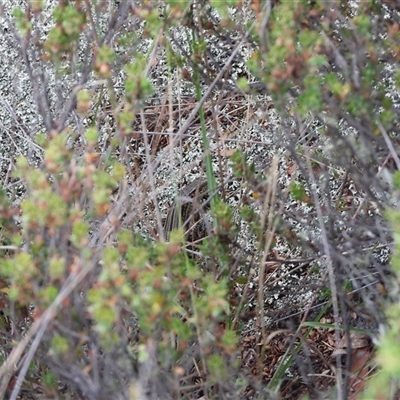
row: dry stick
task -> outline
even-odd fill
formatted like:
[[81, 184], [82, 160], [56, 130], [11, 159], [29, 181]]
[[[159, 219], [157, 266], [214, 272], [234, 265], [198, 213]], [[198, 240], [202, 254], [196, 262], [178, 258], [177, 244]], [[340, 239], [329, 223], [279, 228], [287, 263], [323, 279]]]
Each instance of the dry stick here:
[[[398, 169], [400, 169], [400, 161], [395, 150], [391, 141], [386, 131], [380, 123], [381, 122], [378, 122], [378, 126], [381, 131], [382, 134], [389, 149], [390, 154], [393, 158], [395, 162]], [[352, 218], [353, 221], [357, 217], [361, 210], [365, 202], [365, 196], [360, 203], [355, 213]], [[386, 163], [389, 156], [388, 156], [377, 173], [376, 175], [377, 177], [380, 175], [384, 168], [383, 168]]]
[[[147, 167], [149, 179], [150, 186], [152, 194], [152, 197], [156, 200], [157, 196], [156, 192], [157, 193], [154, 180], [154, 173], [153, 164], [151, 158], [151, 153], [149, 147], [148, 137], [146, 127], [146, 122], [143, 110], [140, 111], [141, 123], [143, 132], [143, 136], [145, 148], [145, 152], [147, 161]], [[162, 220], [160, 211], [158, 206], [158, 202], [154, 200], [157, 222], [158, 226], [161, 240], [163, 241], [165, 240], [164, 236]]]
[[198, 114], [199, 110], [203, 105], [206, 100], [210, 95], [212, 91], [216, 85], [222, 78], [233, 61], [237, 54], [240, 50], [241, 46], [248, 37], [255, 23], [254, 22], [241, 40], [236, 46], [231, 55], [214, 80], [210, 85], [202, 97], [198, 102], [194, 108], [184, 124], [170, 143], [159, 156], [155, 162], [154, 169], [161, 163], [161, 161], [165, 156], [167, 152], [174, 148], [177, 143], [190, 127], [193, 120]]
[[385, 141], [391, 155], [392, 156], [398, 170], [400, 170], [400, 160], [395, 149], [391, 140], [389, 136], [381, 123], [381, 122], [378, 121], [377, 125]]
[[4, 107], [8, 112], [18, 128], [24, 134], [21, 134], [16, 130], [11, 133], [13, 134], [9, 134], [10, 128], [0, 124], [0, 128], [4, 130], [9, 137], [9, 138], [13, 143], [15, 147], [19, 150], [22, 155], [24, 152], [14, 141], [13, 136], [20, 138], [28, 142], [30, 146], [34, 147], [39, 151], [38, 157], [40, 157], [40, 160], [43, 161], [43, 158], [41, 154], [44, 151], [43, 148], [33, 141], [29, 134], [25, 129], [25, 126], [21, 122], [16, 114], [14, 109], [12, 108], [7, 99], [0, 95], [0, 100]]
[[[327, 268], [330, 286], [332, 293], [332, 303], [334, 315], [335, 327], [335, 341], [338, 349], [339, 347], [340, 338], [339, 331], [339, 309], [335, 279], [331, 256], [329, 247], [327, 233], [323, 221], [323, 216], [316, 188], [317, 186], [311, 163], [308, 147], [306, 145], [305, 150], [305, 154], [310, 176], [312, 190], [312, 194], [316, 210], [322, 238], [322, 242], [325, 255], [327, 258]], [[338, 354], [336, 358], [337, 366], [336, 376], [338, 396], [338, 400], [343, 400], [344, 396], [342, 384], [341, 367], [340, 355]]]
[[[241, 48], [241, 46], [250, 34], [252, 26], [237, 45], [224, 66], [194, 108], [184, 124], [179, 130], [175, 137], [172, 139], [170, 144], [165, 148], [154, 162], [148, 164], [148, 168], [152, 193], [155, 199], [156, 193], [156, 189], [154, 183], [154, 174], [153, 172], [161, 162], [161, 160], [165, 157], [166, 153], [171, 151], [176, 145], [185, 132], [189, 129], [194, 118], [197, 116], [200, 109], [216, 85], [221, 79]], [[149, 155], [147, 154], [148, 150], [148, 144], [147, 135], [145, 129], [145, 124], [143, 110], [141, 112], [141, 120], [145, 144], [146, 158], [150, 161]], [[165, 240], [162, 228], [162, 224], [161, 215], [156, 204], [156, 210], [157, 222], [161, 235], [162, 240]]]
[[[365, 197], [360, 201], [360, 205], [358, 206], [356, 211], [351, 219], [354, 220], [356, 219], [361, 210], [361, 209], [364, 205], [365, 201]], [[376, 176], [379, 176], [383, 170], [383, 167], [386, 163], [389, 155], [383, 163], [380, 169], [377, 173]], [[396, 163], [397, 165], [397, 162]]]
[[[329, 301], [325, 301], [321, 303], [315, 304], [314, 303], [317, 299], [320, 293], [315, 293], [312, 298], [309, 304], [305, 310], [301, 310], [285, 316], [276, 320], [277, 323], [294, 317], [303, 313], [304, 313], [299, 326], [302, 326], [306, 321], [308, 315], [310, 311], [316, 308], [325, 306]], [[379, 281], [378, 279], [376, 280], [364, 285], [359, 288], [349, 292], [348, 295], [350, 296], [357, 293], [366, 288], [376, 285]], [[325, 281], [326, 276], [328, 272], [327, 270], [322, 277], [320, 281]], [[247, 330], [243, 333], [248, 333], [252, 331], [252, 329]]]
[[[150, 186], [153, 198], [156, 199], [156, 193], [157, 193], [154, 180], [154, 173], [155, 167], [153, 164], [150, 150], [148, 141], [148, 137], [145, 118], [143, 108], [140, 112], [141, 121], [143, 136], [145, 147], [145, 151], [147, 162], [147, 167], [149, 179]], [[145, 71], [145, 76], [147, 76], [156, 54], [157, 49], [159, 43], [162, 36], [161, 28], [155, 41], [155, 44], [150, 55]], [[161, 240], [164, 241], [164, 236], [162, 220], [160, 211], [158, 206], [158, 202], [155, 200], [155, 210], [157, 221], [158, 226], [160, 234]]]
[[[266, 265], [266, 260], [272, 244], [273, 238], [277, 223], [273, 221], [275, 213], [274, 212], [274, 207], [276, 199], [276, 192], [278, 173], [278, 162], [279, 160], [276, 154], [273, 159], [268, 182], [267, 190], [263, 206], [263, 212], [261, 216], [261, 225], [263, 228], [268, 216], [268, 222], [266, 234], [266, 239], [262, 259], [260, 264], [259, 285], [258, 291], [259, 315], [261, 329], [262, 341], [266, 345], [267, 341], [265, 329], [264, 312], [264, 285]], [[261, 358], [262, 360], [265, 352], [265, 348], [264, 344], [261, 348]], [[262, 380], [263, 369], [261, 368], [259, 372], [260, 374], [260, 383]]]
[[266, 44], [265, 35], [266, 29], [268, 24], [272, 9], [271, 0], [267, 0], [264, 7], [264, 15], [260, 25], [259, 31], [260, 45], [262, 53], [266, 54], [267, 52], [267, 48]]
[[[311, 262], [316, 261], [323, 258], [324, 256], [313, 258], [303, 260], [284, 260], [267, 261], [266, 264], [273, 263], [296, 263], [300, 261], [303, 263], [295, 268], [282, 275], [278, 278], [269, 282], [272, 285], [282, 279], [307, 265]], [[277, 322], [287, 319], [304, 312], [300, 326], [305, 322], [310, 310], [321, 305], [327, 304], [325, 303], [314, 305], [314, 303], [317, 299], [319, 297], [319, 293], [315, 293], [306, 309], [303, 311], [297, 312], [288, 316], [286, 316], [276, 321]], [[361, 249], [362, 252], [366, 251], [375, 250], [392, 246], [395, 242], [389, 242], [389, 243], [376, 246], [372, 246], [365, 248]], [[369, 286], [375, 285], [379, 280], [372, 282], [368, 285], [365, 285], [358, 289], [349, 292], [349, 295], [356, 293]], [[322, 283], [326, 279], [327, 270], [321, 278]], [[339, 253], [343, 256], [350, 254], [352, 252], [346, 251], [346, 252]]]
[[344, 179], [343, 180], [338, 190], [336, 203], [335, 204], [335, 208], [338, 209], [342, 198], [342, 196], [344, 193], [344, 192], [349, 175], [349, 171], [346, 170]]
[[[240, 313], [247, 298], [248, 293], [249, 289], [249, 285], [250, 279], [253, 274], [251, 270], [251, 268], [249, 268], [248, 280], [246, 284], [238, 307], [235, 315], [233, 319], [232, 326], [236, 327], [239, 317], [240, 317]], [[261, 281], [261, 275], [265, 275], [265, 270], [268, 263], [266, 260], [266, 254], [269, 252], [264, 252], [263, 258], [264, 262], [262, 268], [262, 272], [260, 272], [259, 277], [259, 285], [263, 285], [264, 283], [265, 282], [260, 283]], [[267, 192], [266, 199], [265, 198], [266, 202], [269, 197], [269, 192]], [[261, 225], [262, 227], [265, 221], [265, 217]], [[250, 265], [253, 263], [254, 257], [253, 258]], [[273, 170], [272, 165], [270, 169], [271, 171]], [[266, 204], [265, 203], [264, 206], [264, 210], [266, 206]], [[259, 296], [260, 297], [260, 292], [258, 292]], [[277, 260], [272, 261], [275, 262], [279, 260]], [[275, 228], [274, 226], [274, 230], [275, 232]], [[260, 298], [259, 299], [260, 302]]]

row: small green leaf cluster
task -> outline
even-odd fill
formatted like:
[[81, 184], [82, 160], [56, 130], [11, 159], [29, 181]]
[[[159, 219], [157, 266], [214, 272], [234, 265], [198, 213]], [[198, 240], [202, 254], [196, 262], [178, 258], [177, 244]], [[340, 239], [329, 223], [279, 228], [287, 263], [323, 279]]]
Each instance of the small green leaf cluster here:
[[125, 83], [125, 94], [127, 99], [130, 103], [134, 103], [138, 100], [144, 99], [151, 94], [153, 90], [150, 81], [147, 77], [143, 76], [143, 72], [145, 68], [147, 62], [145, 58], [141, 54], [137, 54], [136, 60], [131, 63], [126, 65], [125, 70], [127, 77]]
[[14, 18], [16, 27], [23, 36], [27, 35], [30, 31], [32, 27], [32, 23], [30, 20], [22, 10], [18, 8], [15, 8], [12, 13]]
[[70, 4], [57, 6], [54, 10], [53, 15], [56, 25], [50, 29], [48, 36], [44, 44], [44, 48], [48, 51], [49, 58], [59, 59], [63, 53], [68, 52], [72, 47], [77, 45], [81, 34], [85, 28], [86, 18], [85, 10], [80, 7], [75, 7]]

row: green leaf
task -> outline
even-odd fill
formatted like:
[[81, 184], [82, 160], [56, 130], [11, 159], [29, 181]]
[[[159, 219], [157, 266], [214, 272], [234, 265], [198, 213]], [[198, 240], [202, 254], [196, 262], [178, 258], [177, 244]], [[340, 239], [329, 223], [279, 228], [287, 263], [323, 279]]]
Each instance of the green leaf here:
[[28, 19], [27, 18], [26, 14], [19, 8], [14, 8], [12, 11], [12, 15], [14, 18], [17, 29], [18, 29], [22, 36], [26, 36], [32, 28], [32, 24], [30, 20]]
[[291, 186], [291, 191], [290, 191], [295, 200], [304, 202], [307, 200], [308, 196], [305, 190], [304, 185], [299, 182], [293, 182]]
[[396, 190], [400, 190], [400, 171], [395, 171], [393, 175], [393, 181], [394, 187]]
[[55, 280], [63, 277], [65, 273], [65, 260], [59, 256], [53, 255], [50, 260], [49, 263], [49, 270], [51, 278]]
[[59, 355], [68, 353], [70, 349], [69, 348], [69, 344], [67, 339], [61, 336], [56, 334], [52, 339], [52, 343], [51, 348], [55, 353]]
[[85, 137], [89, 143], [89, 144], [93, 144], [97, 143], [98, 137], [98, 132], [96, 128], [92, 127], [88, 129], [85, 134]]

